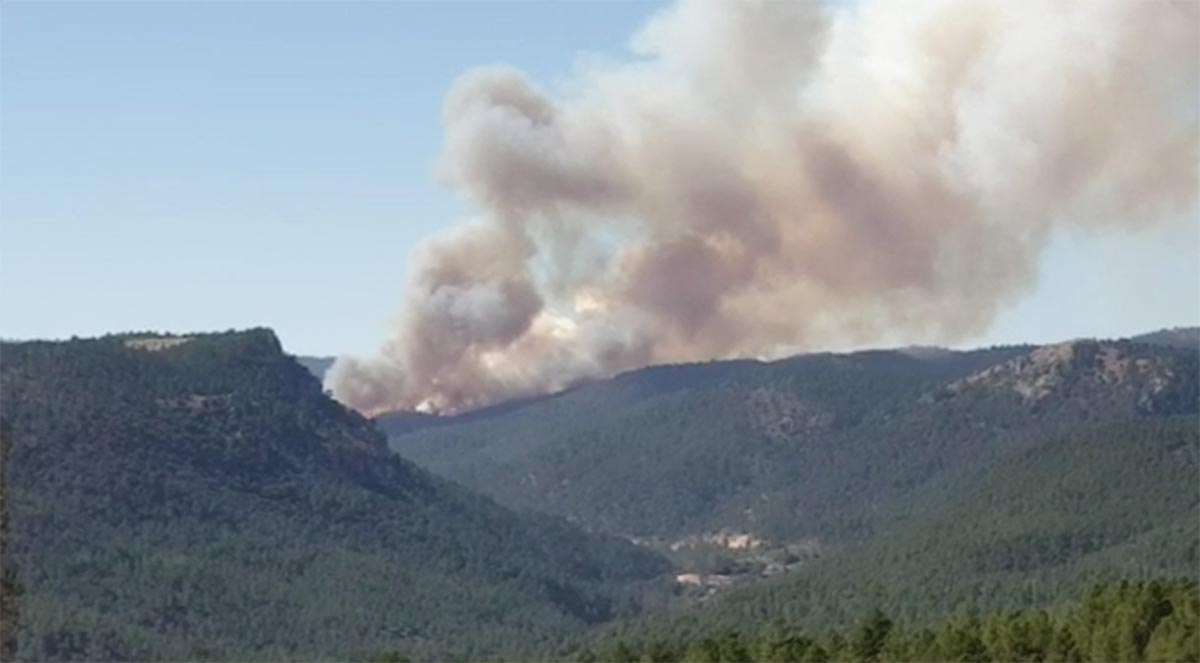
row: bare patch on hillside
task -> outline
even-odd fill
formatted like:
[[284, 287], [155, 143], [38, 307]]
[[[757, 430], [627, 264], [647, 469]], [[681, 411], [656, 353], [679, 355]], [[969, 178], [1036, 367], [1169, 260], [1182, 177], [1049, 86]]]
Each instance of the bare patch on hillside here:
[[1039, 348], [1028, 354], [979, 372], [949, 385], [954, 394], [976, 386], [1011, 389], [1027, 401], [1039, 401], [1071, 384], [1077, 388], [1114, 387], [1137, 392], [1143, 399], [1152, 397], [1163, 391], [1175, 376], [1171, 368], [1158, 358], [1133, 356], [1116, 345], [1091, 341], [1072, 341]]
[[761, 387], [752, 391], [745, 402], [753, 425], [770, 439], [774, 441], [780, 441], [792, 438], [800, 434], [829, 428], [834, 423], [834, 414], [825, 409], [818, 407], [785, 391], [766, 387]]
[[144, 338], [129, 339], [124, 342], [125, 346], [130, 348], [153, 352], [161, 351], [182, 345], [192, 340], [192, 337], [175, 337], [163, 338], [148, 337]]

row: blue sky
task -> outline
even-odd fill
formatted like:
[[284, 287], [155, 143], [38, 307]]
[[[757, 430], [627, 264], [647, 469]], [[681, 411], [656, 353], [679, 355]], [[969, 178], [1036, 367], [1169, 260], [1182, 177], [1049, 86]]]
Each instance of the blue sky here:
[[[366, 353], [378, 346], [401, 299], [407, 252], [420, 238], [454, 224], [470, 211], [434, 181], [433, 169], [440, 147], [440, 109], [444, 93], [456, 76], [471, 65], [514, 64], [548, 87], [569, 75], [575, 58], [588, 52], [621, 58], [628, 38], [659, 3], [608, 2], [306, 3], [277, 2], [5, 3], [0, 13], [0, 336], [12, 338], [84, 336], [131, 329], [190, 331], [266, 325], [275, 328], [291, 351], [309, 354]], [[977, 342], [1044, 341], [1083, 335], [1121, 335], [1163, 326], [1200, 323], [1200, 240], [1195, 219], [1187, 218], [1139, 235], [1058, 237], [1044, 256], [1038, 290], [1003, 313], [994, 328]]]

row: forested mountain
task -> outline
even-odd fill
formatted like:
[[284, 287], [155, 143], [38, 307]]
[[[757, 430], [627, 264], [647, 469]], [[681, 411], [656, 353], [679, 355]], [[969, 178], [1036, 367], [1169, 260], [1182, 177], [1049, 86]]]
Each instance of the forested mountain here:
[[[878, 609], [896, 629], [876, 653], [938, 658], [955, 642], [992, 656], [1006, 629], [1080, 637], [1076, 621], [1047, 623], [1037, 613], [945, 622], [964, 612], [1060, 605], [1098, 580], [1195, 576], [1199, 562], [1200, 354], [1173, 332], [1127, 340], [1002, 347], [968, 352], [923, 348], [655, 367], [453, 417], [398, 412], [372, 423], [328, 398], [311, 372], [283, 351], [269, 330], [182, 337], [140, 334], [61, 342], [4, 343], [0, 377], [3, 489], [5, 587], [18, 587], [18, 659], [355, 659], [394, 649], [416, 657], [647, 656], [657, 660], [726, 660], [748, 652], [776, 660], [861, 657], [850, 643], [883, 622], [854, 626]], [[1185, 616], [1194, 584], [1112, 590], [1116, 603], [1161, 595]], [[1138, 643], [1144, 656], [1183, 651], [1195, 634], [1151, 634]], [[1097, 637], [1073, 650], [1083, 659], [1128, 646], [1129, 639]], [[437, 477], [404, 457], [466, 485]]]
[[1200, 350], [1200, 327], [1176, 327], [1164, 329], [1133, 337], [1135, 342]]
[[1196, 491], [1200, 362], [1196, 350], [1174, 343], [1081, 340], [1041, 347], [1017, 346], [966, 352], [924, 349], [809, 355], [768, 363], [745, 361], [647, 369], [500, 409], [441, 418], [392, 415], [379, 421], [400, 453], [505, 503], [565, 516], [594, 530], [623, 534], [672, 555], [681, 565], [680, 592], [704, 607], [666, 620], [681, 633], [780, 618], [811, 628], [844, 627], [872, 607], [885, 607], [899, 620], [928, 620], [962, 607], [1037, 605], [1062, 600], [1098, 578], [1197, 574], [1200, 498]]
[[639, 537], [677, 537], [726, 528], [775, 539], [815, 537], [842, 540], [871, 534], [903, 503], [1062, 431], [1099, 422], [1159, 417], [1197, 412], [1197, 352], [1128, 342], [1079, 341], [1042, 348], [1012, 347], [961, 353], [862, 352], [844, 355], [807, 355], [772, 363], [733, 362], [647, 369], [494, 412], [480, 411], [456, 419], [389, 415], [378, 420], [396, 450], [407, 458], [512, 505], [548, 509], [594, 528]]
[[904, 504], [886, 528], [858, 543], [831, 550], [791, 572], [735, 587], [690, 611], [613, 627], [611, 632], [629, 640], [684, 639], [697, 633], [744, 630], [748, 624], [784, 623], [813, 632], [846, 627], [874, 609], [883, 609], [899, 624], [921, 628], [946, 615], [964, 611], [1050, 605], [1074, 595], [1095, 581], [1174, 576], [1196, 579], [1200, 555], [1200, 499], [1196, 487], [1200, 446], [1200, 421], [1193, 415], [1095, 426], [1050, 439]]
[[669, 567], [662, 557], [621, 540], [583, 533], [553, 517], [516, 514], [423, 471], [386, 450], [384, 438], [366, 420], [326, 397], [315, 377], [282, 351], [272, 332], [257, 331], [183, 337], [113, 336], [89, 341], [4, 343], [1, 372], [7, 525], [5, 569], [16, 568], [25, 593], [20, 598], [19, 657], [32, 660], [348, 659], [393, 649], [426, 656], [476, 656], [543, 651], [588, 626], [635, 613]]

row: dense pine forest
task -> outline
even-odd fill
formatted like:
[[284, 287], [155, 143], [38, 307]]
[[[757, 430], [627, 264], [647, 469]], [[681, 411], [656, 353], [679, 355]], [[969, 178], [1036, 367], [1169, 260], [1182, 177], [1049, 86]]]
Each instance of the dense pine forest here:
[[846, 628], [877, 607], [901, 624], [927, 624], [962, 610], [1003, 610], [1054, 605], [1070, 600], [1096, 581], [1195, 576], [1200, 565], [1200, 434], [1197, 349], [1182, 342], [1195, 335], [1179, 330], [1119, 341], [1078, 341], [1041, 347], [1017, 346], [962, 352], [926, 348], [801, 356], [776, 362], [721, 362], [646, 369], [536, 400], [444, 419], [395, 415], [380, 420], [399, 453], [512, 506], [548, 511], [601, 531], [631, 536], [671, 557], [678, 565], [680, 611], [607, 627], [634, 640], [647, 631], [686, 633], [737, 631], [747, 624], [780, 621], [811, 632]]
[[[669, 562], [654, 553], [613, 537], [587, 534], [554, 517], [512, 512], [421, 470], [388, 451], [370, 422], [324, 395], [318, 382], [282, 350], [271, 331], [255, 331], [187, 337], [113, 336], [89, 341], [4, 343], [0, 379], [3, 394], [6, 526], [4, 568], [21, 587], [19, 630], [5, 629], [5, 637], [15, 636], [19, 660], [114, 660], [347, 659], [395, 648], [420, 656], [472, 658], [550, 649], [598, 623], [639, 614], [664, 584]], [[4, 592], [6, 628], [11, 592]]]
[[1064, 435], [1086, 429], [1195, 413], [1200, 399], [1198, 354], [1194, 350], [1127, 341], [1081, 341], [1046, 347], [1020, 346], [964, 352], [914, 350], [805, 355], [774, 362], [730, 361], [644, 369], [548, 397], [443, 419], [405, 413], [379, 419], [395, 450], [425, 467], [513, 506], [551, 511], [597, 529], [624, 535], [670, 539], [727, 528], [778, 540], [817, 538], [836, 544], [863, 541], [888, 528], [921, 500], [937, 500], [995, 464], [1046, 445]]
[[1200, 432], [1197, 352], [1173, 333], [1142, 341], [1089, 341], [956, 352], [924, 348], [652, 368], [454, 417], [400, 412], [372, 422], [330, 398], [308, 368], [286, 353], [269, 330], [184, 336], [143, 333], [59, 342], [3, 343], [0, 426], [4, 660], [832, 660], [1197, 661], [1197, 570], [1200, 566]]
[[674, 638], [649, 634], [637, 642], [611, 638], [595, 642], [577, 652], [577, 661], [736, 663], [744, 661], [796, 662], [850, 661], [859, 662], [892, 661], [1037, 662], [1200, 661], [1200, 592], [1194, 579], [1123, 582], [1095, 586], [1077, 603], [1048, 609], [1002, 611], [983, 614], [964, 614], [927, 628], [900, 627], [887, 613], [877, 610], [868, 614], [853, 628], [817, 633], [794, 630], [783, 624], [756, 624], [751, 630], [698, 633]]

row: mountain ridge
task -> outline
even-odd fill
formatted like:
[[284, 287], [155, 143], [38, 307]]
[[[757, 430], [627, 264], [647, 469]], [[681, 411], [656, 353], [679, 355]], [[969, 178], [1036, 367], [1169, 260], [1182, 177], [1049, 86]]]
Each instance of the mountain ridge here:
[[[1045, 344], [1024, 343], [996, 345], [966, 350], [957, 350], [939, 346], [915, 346], [835, 352], [826, 351], [797, 354], [773, 360], [747, 359], [721, 359], [646, 366], [621, 372], [609, 378], [590, 379], [552, 393], [517, 398], [451, 415], [421, 412], [395, 411], [373, 416], [387, 431], [407, 433], [426, 427], [449, 425], [491, 417], [543, 401], [560, 397], [596, 384], [627, 380], [636, 381], [645, 376], [654, 375], [689, 374], [707, 381], [706, 369], [722, 370], [733, 366], [778, 364], [814, 356], [847, 356], [890, 353], [925, 361], [951, 361], [968, 357], [974, 354], [996, 352], [1003, 353], [1080, 341], [1126, 341], [1142, 344], [1200, 350], [1200, 327], [1182, 326], [1161, 329], [1132, 336], [1113, 339], [1081, 338]], [[335, 358], [300, 357], [301, 362], [308, 366], [320, 377]]]
[[348, 658], [390, 648], [436, 657], [543, 651], [594, 624], [639, 611], [670, 564], [652, 552], [607, 536], [586, 534], [549, 515], [516, 513], [423, 470], [390, 452], [370, 421], [327, 397], [314, 377], [284, 352], [272, 332], [261, 330], [207, 335], [122, 335], [90, 340], [5, 344], [0, 380], [4, 400], [6, 504], [9, 516], [6, 558], [22, 570], [20, 656], [24, 659], [114, 659]]

